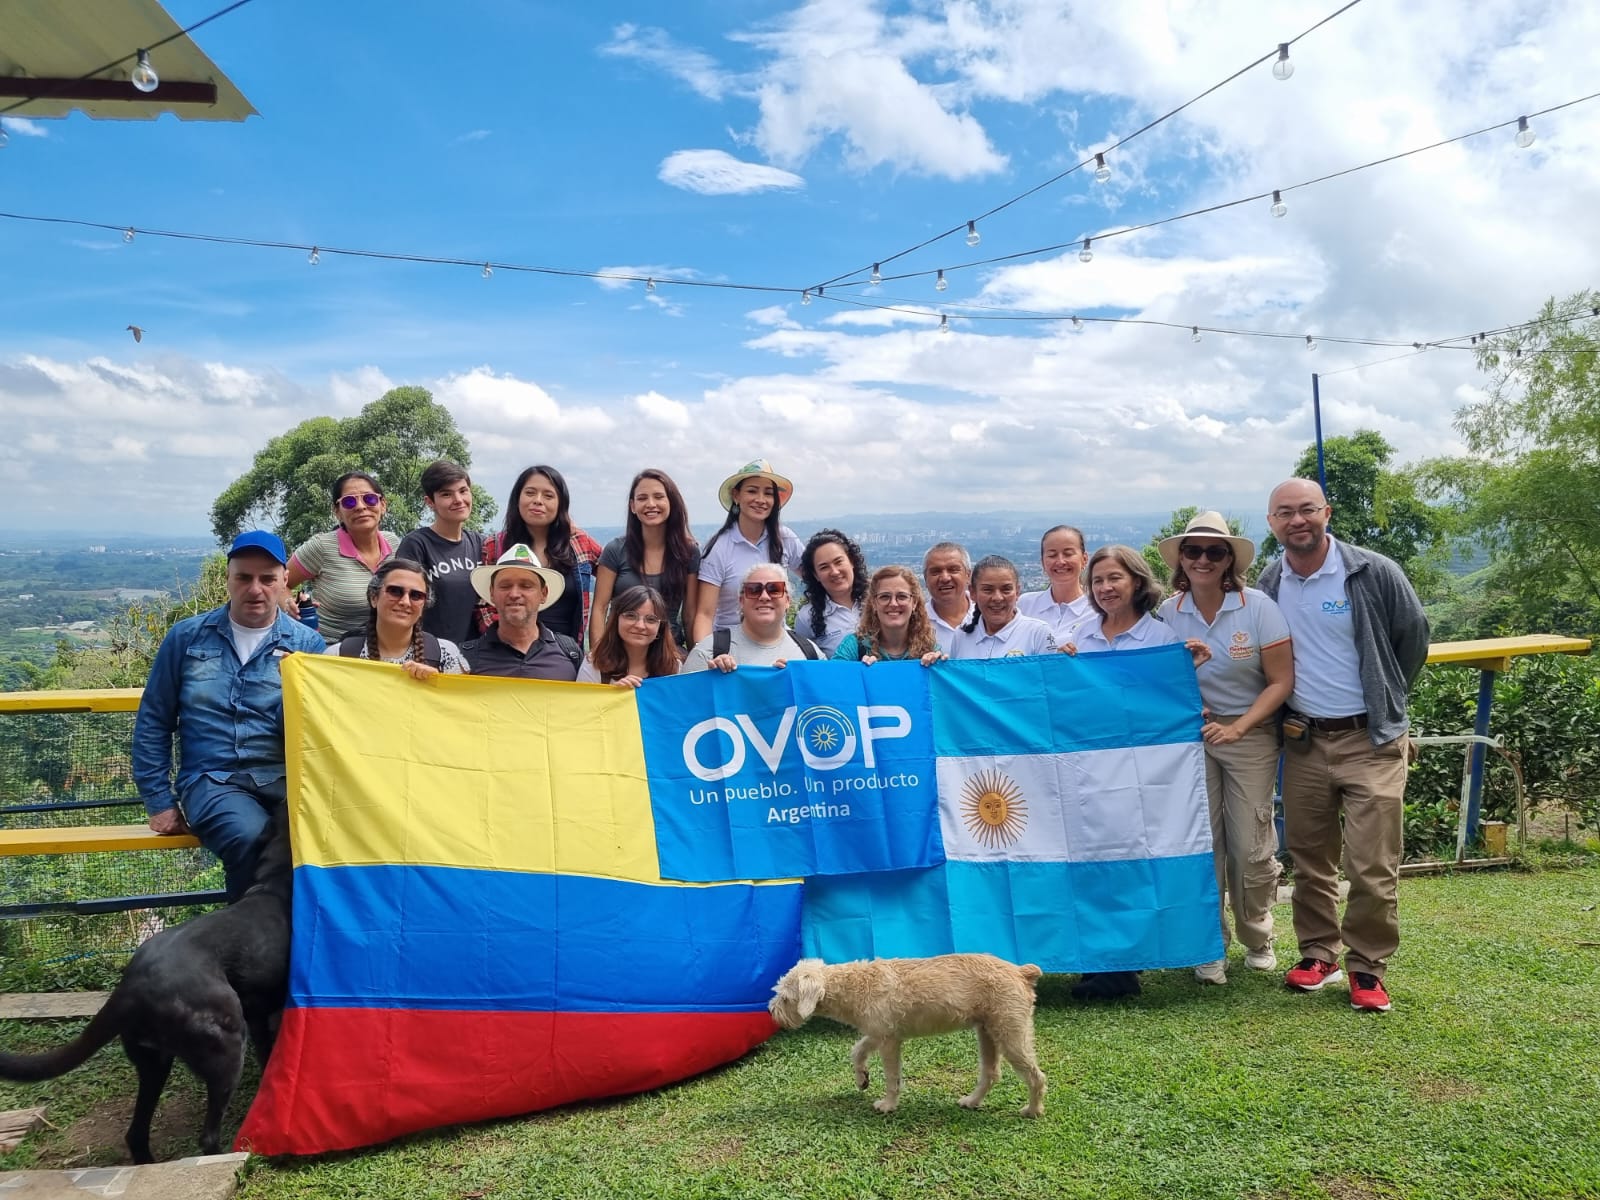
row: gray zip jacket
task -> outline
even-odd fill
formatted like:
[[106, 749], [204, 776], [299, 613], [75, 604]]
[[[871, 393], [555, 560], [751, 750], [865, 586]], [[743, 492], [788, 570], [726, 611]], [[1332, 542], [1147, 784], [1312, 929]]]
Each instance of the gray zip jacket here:
[[[1347, 571], [1345, 586], [1352, 608], [1353, 628], [1371, 743], [1378, 747], [1408, 732], [1407, 697], [1425, 664], [1429, 649], [1429, 625], [1420, 601], [1402, 569], [1387, 556], [1340, 541], [1337, 545]], [[1264, 569], [1256, 586], [1277, 601], [1284, 564], [1282, 556]]]

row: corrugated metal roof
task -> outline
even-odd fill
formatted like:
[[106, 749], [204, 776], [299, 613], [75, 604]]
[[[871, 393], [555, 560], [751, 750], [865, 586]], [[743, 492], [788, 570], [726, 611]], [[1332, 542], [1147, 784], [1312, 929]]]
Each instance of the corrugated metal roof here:
[[[156, 0], [0, 0], [0, 76], [74, 80], [113, 60], [135, 52], [177, 32], [180, 28]], [[170, 82], [214, 83], [217, 89], [216, 104], [176, 103], [162, 97], [163, 87], [132, 100], [34, 99], [11, 111], [9, 115], [32, 118], [64, 116], [75, 110], [102, 119], [151, 120], [169, 111], [184, 120], [241, 121], [257, 112], [240, 91], [186, 35], [151, 52], [151, 62], [163, 84]], [[132, 60], [96, 78], [126, 80]], [[0, 98], [0, 109], [9, 108], [15, 99]]]

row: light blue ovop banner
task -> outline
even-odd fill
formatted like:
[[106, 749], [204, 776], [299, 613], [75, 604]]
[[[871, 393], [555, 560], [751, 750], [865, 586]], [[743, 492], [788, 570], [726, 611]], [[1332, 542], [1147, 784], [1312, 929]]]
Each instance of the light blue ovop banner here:
[[796, 661], [784, 668], [752, 667], [649, 680], [636, 693], [662, 877], [695, 882], [847, 875], [932, 866], [944, 861], [939, 818], [929, 671], [914, 663], [859, 663]]

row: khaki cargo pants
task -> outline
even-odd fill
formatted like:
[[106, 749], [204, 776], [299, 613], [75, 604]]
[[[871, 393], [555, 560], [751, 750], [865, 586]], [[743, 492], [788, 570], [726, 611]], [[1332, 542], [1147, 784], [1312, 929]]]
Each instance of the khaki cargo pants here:
[[[1280, 872], [1272, 806], [1279, 754], [1276, 728], [1270, 723], [1247, 732], [1231, 745], [1205, 745], [1206, 772], [1217, 884], [1222, 903], [1221, 920], [1224, 954], [1230, 938], [1228, 911], [1233, 910], [1233, 934], [1247, 949], [1256, 950], [1271, 944], [1273, 931], [1272, 911]], [[1230, 725], [1237, 717], [1212, 715], [1212, 720]]]

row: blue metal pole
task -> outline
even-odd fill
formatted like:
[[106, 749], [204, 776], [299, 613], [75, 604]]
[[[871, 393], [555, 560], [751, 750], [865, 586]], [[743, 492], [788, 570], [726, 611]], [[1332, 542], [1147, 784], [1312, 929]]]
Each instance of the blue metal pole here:
[[1324, 446], [1321, 417], [1319, 377], [1317, 373], [1312, 373], [1313, 406], [1315, 430], [1315, 439], [1319, 484], [1326, 495], [1327, 485], [1324, 456]]
[[[1474, 743], [1471, 748], [1471, 774], [1468, 804], [1466, 841], [1468, 845], [1474, 844], [1477, 838], [1485, 765], [1486, 748], [1480, 743]], [[1496, 672], [1484, 669], [1480, 675], [1480, 685], [1474, 727], [1474, 732], [1480, 736], [1488, 737]]]

